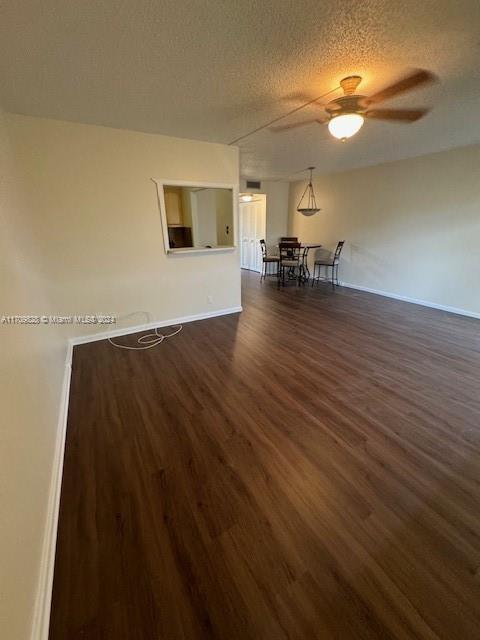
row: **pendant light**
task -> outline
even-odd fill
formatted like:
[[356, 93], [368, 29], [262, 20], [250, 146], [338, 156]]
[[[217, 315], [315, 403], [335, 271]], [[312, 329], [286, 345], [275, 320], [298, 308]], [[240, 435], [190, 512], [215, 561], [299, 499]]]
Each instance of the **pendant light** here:
[[307, 185], [297, 206], [297, 211], [305, 216], [311, 216], [321, 210], [317, 206], [315, 196], [312, 183], [312, 172], [315, 167], [309, 167], [310, 174], [309, 181]]

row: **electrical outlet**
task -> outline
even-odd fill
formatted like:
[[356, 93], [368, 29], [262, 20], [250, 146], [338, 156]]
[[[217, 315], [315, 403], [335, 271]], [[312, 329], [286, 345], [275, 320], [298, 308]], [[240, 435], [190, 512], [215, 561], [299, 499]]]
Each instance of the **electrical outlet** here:
[[207, 295], [207, 302], [209, 305], [213, 304], [213, 296], [209, 295], [208, 297]]

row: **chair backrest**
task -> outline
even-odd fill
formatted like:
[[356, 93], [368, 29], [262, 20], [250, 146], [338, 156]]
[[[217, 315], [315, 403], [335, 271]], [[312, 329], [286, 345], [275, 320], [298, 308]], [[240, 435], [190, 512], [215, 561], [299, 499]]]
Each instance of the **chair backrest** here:
[[345, 241], [339, 241], [335, 250], [334, 257], [334, 262], [336, 262], [339, 260]]
[[294, 242], [291, 241], [287, 242], [279, 242], [279, 249], [280, 259], [290, 259], [288, 260], [297, 259], [301, 256], [300, 255], [301, 244], [298, 242]]
[[283, 242], [298, 242], [298, 237], [281, 237], [280, 240], [281, 244]]
[[262, 251], [262, 257], [266, 257], [267, 256], [267, 252], [265, 240], [264, 239], [260, 239], [261, 253]]

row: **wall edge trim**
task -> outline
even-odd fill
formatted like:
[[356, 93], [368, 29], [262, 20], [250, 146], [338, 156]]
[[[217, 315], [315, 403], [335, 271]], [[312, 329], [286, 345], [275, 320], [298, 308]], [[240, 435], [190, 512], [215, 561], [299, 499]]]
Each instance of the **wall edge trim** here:
[[70, 338], [70, 344], [74, 346], [87, 343], [103, 340], [110, 338], [119, 337], [157, 328], [181, 324], [208, 319], [230, 314], [243, 312], [242, 305], [236, 307], [226, 308], [218, 310], [163, 320], [157, 320], [152, 322], [120, 328], [112, 330], [74, 338]]
[[430, 308], [448, 312], [454, 314], [480, 319], [480, 313], [475, 312], [460, 308], [453, 307], [415, 298], [394, 293], [345, 282], [341, 281], [340, 285], [345, 287], [386, 297]]
[[51, 473], [50, 487], [41, 556], [38, 582], [32, 623], [31, 640], [48, 640], [53, 580], [57, 535], [65, 446], [69, 399], [73, 345], [68, 341], [64, 375], [61, 392], [60, 407], [53, 463]]

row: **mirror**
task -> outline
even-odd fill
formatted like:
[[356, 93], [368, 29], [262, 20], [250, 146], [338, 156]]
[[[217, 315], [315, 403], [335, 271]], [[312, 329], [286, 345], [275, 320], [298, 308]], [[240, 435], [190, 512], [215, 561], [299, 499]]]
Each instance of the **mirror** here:
[[[165, 247], [168, 252], [177, 251], [224, 249], [234, 247], [234, 197], [233, 188], [226, 188], [203, 186], [182, 186], [164, 183], [163, 188], [163, 206], [162, 217], [164, 225]], [[162, 197], [160, 203], [162, 209]]]

